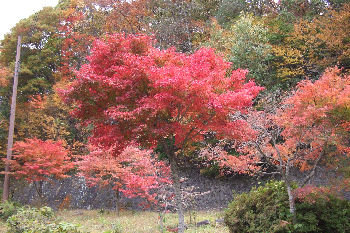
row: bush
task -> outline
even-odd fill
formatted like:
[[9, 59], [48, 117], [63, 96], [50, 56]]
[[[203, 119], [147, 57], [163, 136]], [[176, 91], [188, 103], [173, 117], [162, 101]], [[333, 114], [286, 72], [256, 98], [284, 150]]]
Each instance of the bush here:
[[41, 232], [44, 233], [79, 233], [77, 226], [73, 224], [63, 222], [59, 223], [55, 217], [54, 213], [50, 207], [43, 207], [39, 209], [27, 207], [22, 207], [24, 208], [19, 209], [17, 213], [8, 218], [7, 222], [9, 227], [9, 232], [18, 233], [26, 232], [27, 233]]
[[248, 193], [244, 193], [236, 196], [233, 202], [230, 203], [226, 211], [224, 220], [226, 225], [229, 227], [230, 232], [278, 232], [283, 230], [285, 224], [282, 220], [288, 221], [291, 217], [288, 210], [288, 197], [286, 194], [286, 189], [284, 183], [282, 182], [271, 181], [262, 186], [253, 189]]
[[314, 197], [313, 202], [298, 201], [296, 202], [297, 220], [297, 224], [292, 226], [293, 232], [309, 232], [315, 233], [324, 232], [341, 233], [345, 233], [350, 232], [350, 202], [336, 197], [328, 193], [326, 196], [320, 196], [313, 194], [309, 194]]
[[14, 202], [7, 201], [0, 204], [0, 218], [5, 221], [11, 216], [17, 213], [17, 212], [20, 207], [20, 205]]
[[320, 195], [316, 192], [312, 192], [307, 198], [296, 200], [296, 206], [297, 220], [295, 224], [292, 224], [292, 217], [289, 211], [288, 195], [284, 183], [280, 181], [271, 181], [258, 188], [254, 188], [248, 193], [244, 193], [236, 196], [233, 202], [230, 203], [225, 215], [225, 223], [229, 228], [230, 232], [302, 232], [317, 233], [322, 232], [343, 233], [350, 232], [350, 202], [339, 198], [327, 193]]

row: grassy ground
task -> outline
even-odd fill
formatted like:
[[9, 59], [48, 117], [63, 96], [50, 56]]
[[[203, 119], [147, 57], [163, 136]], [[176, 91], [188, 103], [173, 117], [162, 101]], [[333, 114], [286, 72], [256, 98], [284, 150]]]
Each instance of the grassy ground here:
[[[144, 211], [121, 211], [120, 216], [116, 216], [115, 212], [111, 211], [91, 210], [65, 210], [57, 212], [57, 216], [63, 221], [74, 223], [79, 225], [82, 232], [97, 233], [112, 233], [116, 232], [131, 233], [155, 233], [160, 232], [159, 221], [159, 217], [157, 213]], [[222, 213], [213, 211], [211, 212], [195, 212], [190, 221], [190, 217], [188, 213], [185, 219], [188, 229], [184, 232], [189, 233], [229, 233], [228, 229], [225, 226], [214, 223], [216, 219], [222, 218]], [[176, 227], [177, 218], [177, 214], [170, 213], [165, 215], [164, 225], [169, 227], [170, 229]], [[195, 222], [199, 222], [205, 220], [210, 220], [210, 225], [199, 227], [195, 227], [193, 217], [195, 217]], [[0, 224], [0, 233], [6, 232], [6, 224], [2, 222]], [[121, 231], [111, 231], [114, 229], [118, 229]]]

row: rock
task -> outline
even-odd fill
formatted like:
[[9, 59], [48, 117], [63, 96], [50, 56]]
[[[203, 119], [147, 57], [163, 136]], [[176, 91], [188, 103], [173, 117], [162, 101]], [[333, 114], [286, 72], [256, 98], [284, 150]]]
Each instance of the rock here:
[[77, 216], [79, 215], [83, 215], [85, 214], [81, 211], [75, 211], [74, 210], [73, 215]]
[[209, 225], [210, 223], [210, 221], [209, 220], [206, 220], [199, 222], [195, 225], [198, 227], [205, 226], [205, 225]]

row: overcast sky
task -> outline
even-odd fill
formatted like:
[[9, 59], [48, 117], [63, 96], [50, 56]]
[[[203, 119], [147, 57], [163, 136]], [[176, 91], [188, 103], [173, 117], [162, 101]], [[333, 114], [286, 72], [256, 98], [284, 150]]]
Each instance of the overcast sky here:
[[18, 22], [22, 19], [26, 18], [31, 15], [40, 10], [46, 6], [56, 6], [59, 0], [2, 0], [0, 11], [0, 40], [3, 39], [4, 34], [10, 32], [10, 29], [15, 26], [17, 22]]

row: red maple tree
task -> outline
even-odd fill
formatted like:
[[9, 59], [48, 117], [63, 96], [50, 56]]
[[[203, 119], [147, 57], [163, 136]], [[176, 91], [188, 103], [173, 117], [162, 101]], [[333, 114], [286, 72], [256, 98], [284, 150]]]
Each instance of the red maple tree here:
[[74, 168], [74, 164], [71, 162], [71, 158], [68, 156], [69, 152], [64, 146], [64, 141], [56, 141], [48, 140], [44, 141], [39, 139], [34, 138], [32, 139], [27, 139], [24, 141], [19, 141], [14, 144], [12, 160], [10, 160], [10, 168], [16, 178], [23, 178], [29, 182], [34, 183], [38, 194], [41, 199], [43, 198], [42, 193], [42, 182], [51, 178], [61, 179], [69, 177], [67, 174], [70, 170]]
[[116, 193], [116, 210], [119, 215], [120, 204], [119, 201], [119, 192], [122, 192], [127, 198], [140, 197], [148, 201], [140, 203], [145, 207], [147, 207], [151, 204], [157, 205], [158, 201], [156, 190], [158, 188], [162, 185], [171, 183], [169, 177], [169, 167], [164, 163], [155, 159], [152, 155], [150, 150], [141, 150], [135, 146], [128, 146], [117, 156], [113, 156], [110, 149], [106, 151], [102, 149], [92, 147], [89, 154], [80, 157], [76, 164], [79, 168], [81, 176], [85, 178], [88, 185], [91, 186], [99, 185], [99, 187], [111, 187]]
[[202, 139], [204, 134], [210, 131], [215, 131], [219, 137], [245, 138], [243, 121], [235, 121], [230, 118], [230, 114], [237, 111], [244, 112], [246, 108], [252, 105], [252, 100], [262, 88], [255, 85], [253, 81], [245, 82], [247, 71], [243, 70], [236, 70], [229, 73], [230, 63], [226, 62], [210, 48], [203, 48], [192, 54], [177, 53], [174, 49], [160, 50], [153, 47], [151, 38], [143, 35], [131, 35], [115, 34], [94, 42], [91, 54], [88, 58], [89, 62], [78, 71], [76, 80], [63, 92], [64, 100], [75, 103], [76, 109], [72, 114], [86, 123], [94, 125], [94, 130], [90, 142], [94, 145], [105, 150], [111, 150], [112, 156], [117, 156], [129, 145], [134, 141], [143, 147], [153, 149], [157, 145], [162, 147], [170, 162], [179, 214], [179, 230], [183, 232], [184, 224], [177, 161], [182, 154], [182, 150], [192, 142]]

